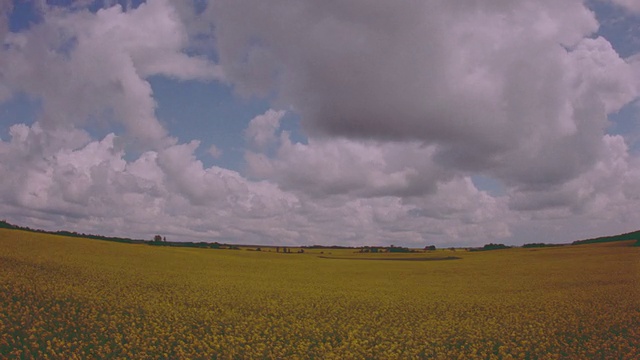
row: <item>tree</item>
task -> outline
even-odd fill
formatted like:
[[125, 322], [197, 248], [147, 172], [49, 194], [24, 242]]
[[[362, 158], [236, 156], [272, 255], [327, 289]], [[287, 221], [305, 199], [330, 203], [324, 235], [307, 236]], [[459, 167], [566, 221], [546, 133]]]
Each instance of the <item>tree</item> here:
[[162, 236], [158, 235], [155, 235], [153, 241], [156, 242], [161, 242], [162, 240]]
[[425, 248], [423, 249], [430, 251], [434, 251], [436, 250], [436, 246], [435, 245], [431, 245], [429, 246], [425, 246]]
[[387, 250], [388, 252], [393, 253], [406, 253], [410, 252], [410, 249], [406, 247], [397, 246], [391, 245]]

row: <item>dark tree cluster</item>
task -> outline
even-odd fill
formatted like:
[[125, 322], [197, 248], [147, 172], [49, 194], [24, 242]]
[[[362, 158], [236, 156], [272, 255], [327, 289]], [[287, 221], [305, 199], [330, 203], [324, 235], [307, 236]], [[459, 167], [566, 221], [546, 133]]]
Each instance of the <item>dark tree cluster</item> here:
[[471, 251], [487, 251], [492, 250], [509, 249], [510, 247], [503, 244], [499, 244], [489, 243], [480, 248], [471, 249]]

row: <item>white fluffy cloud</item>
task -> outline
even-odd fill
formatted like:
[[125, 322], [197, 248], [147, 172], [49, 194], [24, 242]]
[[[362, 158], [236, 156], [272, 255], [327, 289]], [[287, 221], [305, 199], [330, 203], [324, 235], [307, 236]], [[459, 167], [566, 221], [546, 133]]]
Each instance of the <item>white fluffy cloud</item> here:
[[[589, 37], [598, 27], [594, 14], [580, 1], [469, 1], [452, 3], [440, 1], [417, 2], [390, 5], [383, 1], [342, 4], [321, 4], [284, 0], [263, 4], [258, 1], [217, 1], [210, 9], [214, 19], [221, 65], [240, 92], [260, 94], [276, 91], [282, 103], [290, 104], [302, 115], [303, 123], [312, 135], [339, 136], [354, 140], [375, 138], [382, 141], [423, 142], [425, 148], [436, 149], [429, 156], [442, 167], [459, 172], [477, 172], [498, 179], [510, 187], [526, 191], [547, 186], [557, 186], [583, 176], [600, 161], [604, 150], [603, 130], [608, 126], [607, 115], [615, 112], [638, 96], [638, 87], [631, 64], [618, 56], [606, 39]], [[349, 156], [350, 151], [336, 150], [334, 156], [325, 151], [323, 159], [337, 165], [336, 154]], [[293, 157], [282, 153], [278, 174], [282, 174]], [[361, 142], [351, 142], [350, 147], [366, 146]], [[298, 154], [305, 149], [297, 144]]]
[[269, 111], [252, 119], [245, 131], [245, 137], [249, 145], [253, 148], [260, 150], [266, 150], [268, 146], [273, 144], [277, 141], [275, 134], [276, 130], [280, 127], [280, 121], [284, 115], [284, 111], [277, 111], [269, 109]]
[[344, 139], [310, 139], [308, 144], [294, 143], [286, 131], [280, 135], [275, 157], [270, 157], [264, 153], [248, 151], [245, 155], [250, 175], [278, 182], [283, 189], [319, 197], [340, 194], [347, 194], [358, 197], [398, 196], [416, 196], [434, 192], [438, 181], [447, 180], [452, 177], [451, 173], [432, 161], [434, 146], [425, 147], [418, 143], [383, 143], [375, 141], [367, 142], [357, 142]]
[[[606, 38], [594, 36], [599, 23], [583, 1], [524, 0], [387, 2], [382, 0], [345, 2], [229, 0], [209, 2], [200, 13], [192, 3], [150, 0], [136, 8], [106, 7], [96, 12], [44, 6], [44, 20], [19, 33], [9, 32], [4, 14], [11, 12], [10, 2], [0, 0], [0, 103], [22, 92], [43, 106], [34, 125], [13, 124], [7, 140], [0, 140], [0, 214], [25, 225], [142, 237], [163, 233], [171, 239], [198, 239], [247, 243], [326, 244], [479, 244], [504, 240], [517, 242], [573, 240], [558, 235], [569, 233], [591, 236], [636, 229], [640, 216], [640, 160], [623, 135], [608, 135], [609, 116], [639, 98], [640, 76], [637, 57], [621, 58]], [[181, 143], [156, 118], [156, 100], [148, 78], [157, 75], [185, 81], [222, 81], [242, 95], [264, 97], [300, 118], [306, 139], [300, 140], [282, 125], [286, 111], [269, 110], [252, 118], [244, 132], [245, 173], [205, 164], [198, 157], [201, 138]], [[492, 180], [504, 188], [488, 193], [474, 184], [476, 174]], [[111, 134], [97, 137], [90, 131], [97, 124]], [[214, 157], [230, 150], [211, 146], [208, 153]]]
[[[110, 234], [121, 225], [136, 234], [144, 234], [144, 228], [152, 226], [170, 233], [173, 228], [187, 229], [194, 227], [189, 233], [206, 236], [196, 230], [199, 224], [210, 222], [208, 231], [219, 237], [233, 238], [235, 224], [228, 219], [238, 217], [238, 223], [286, 213], [295, 201], [295, 197], [281, 192], [275, 186], [262, 182], [249, 182], [236, 172], [216, 167], [205, 169], [193, 154], [198, 142], [170, 146], [159, 151], [146, 151], [136, 160], [128, 162], [123, 158], [124, 153], [118, 145], [118, 138], [111, 133], [100, 141], [89, 141], [86, 133], [79, 130], [71, 133], [46, 131], [37, 123], [32, 126], [15, 125], [10, 129], [11, 140], [0, 143], [1, 175], [3, 179], [2, 197], [5, 201], [4, 212], [26, 211], [39, 217], [48, 217], [47, 213], [53, 213], [82, 230], [88, 231], [93, 228]], [[136, 222], [143, 228], [135, 229]]]
[[220, 70], [205, 59], [186, 55], [182, 50], [189, 44], [186, 29], [168, 1], [155, 0], [124, 13], [119, 5], [92, 13], [85, 11], [68, 11], [56, 8], [44, 13], [44, 21], [24, 32], [7, 34], [0, 76], [6, 86], [13, 92], [23, 92], [42, 101], [41, 124], [47, 128], [82, 125], [91, 119], [117, 122], [124, 126], [131, 141], [143, 146], [158, 147], [172, 142], [161, 123], [155, 117], [155, 102], [150, 84], [145, 79], [152, 75], [162, 75], [185, 79], [210, 79], [222, 77]]
[[193, 155], [199, 143], [172, 145], [162, 150], [145, 152], [138, 159], [127, 161], [115, 135], [111, 134], [98, 141], [90, 141], [88, 135], [80, 130], [69, 133], [46, 131], [37, 123], [32, 126], [16, 125], [11, 128], [11, 140], [0, 143], [1, 176], [5, 180], [1, 195], [5, 202], [0, 208], [3, 213], [33, 217], [32, 224], [54, 229], [61, 221], [78, 231], [128, 235], [144, 237], [156, 232], [179, 238], [266, 243], [339, 243], [356, 245], [365, 242], [379, 244], [401, 243], [421, 246], [425, 239], [425, 231], [434, 236], [433, 241], [443, 245], [452, 239], [465, 243], [465, 233], [473, 233], [475, 238], [485, 240], [509, 234], [504, 225], [480, 226], [498, 214], [500, 205], [485, 193], [477, 191], [469, 179], [455, 179], [442, 185], [438, 195], [417, 197], [408, 202], [396, 196], [380, 196], [372, 198], [360, 198], [341, 195], [319, 199], [296, 191], [286, 192], [268, 180], [249, 181], [236, 172], [217, 167], [205, 168]]

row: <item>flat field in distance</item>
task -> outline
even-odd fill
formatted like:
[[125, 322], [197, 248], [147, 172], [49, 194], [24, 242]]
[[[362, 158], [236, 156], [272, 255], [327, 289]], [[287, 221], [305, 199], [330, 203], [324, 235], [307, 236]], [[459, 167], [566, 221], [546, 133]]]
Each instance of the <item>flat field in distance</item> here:
[[0, 358], [74, 359], [99, 358], [187, 358], [348, 359], [352, 358], [519, 359], [595, 358], [640, 359], [640, 247], [630, 247], [631, 242], [532, 249], [514, 249], [480, 252], [438, 250], [434, 252], [393, 256], [460, 258], [446, 261], [358, 261], [359, 257], [383, 259], [393, 254], [355, 254], [352, 249], [288, 254], [264, 251], [195, 249], [125, 244], [0, 229]]

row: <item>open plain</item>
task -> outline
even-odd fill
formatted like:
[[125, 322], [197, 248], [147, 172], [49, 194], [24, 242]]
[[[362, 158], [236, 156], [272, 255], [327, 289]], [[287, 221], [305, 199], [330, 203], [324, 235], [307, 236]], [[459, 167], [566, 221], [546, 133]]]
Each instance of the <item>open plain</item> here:
[[[0, 229], [0, 358], [75, 359], [100, 358], [214, 358], [384, 359], [397, 358], [474, 359], [584, 359], [588, 358], [637, 359], [640, 355], [640, 249], [628, 242], [529, 249], [519, 248], [480, 252], [440, 250], [415, 254], [359, 254], [351, 250], [309, 250], [302, 253], [279, 253], [265, 247], [261, 251], [172, 248], [119, 243]], [[375, 261], [390, 258], [440, 258], [448, 261]], [[370, 261], [354, 261], [360, 258], [374, 259]]]

